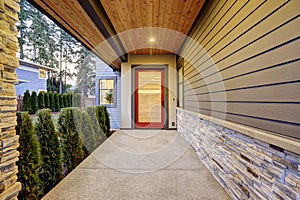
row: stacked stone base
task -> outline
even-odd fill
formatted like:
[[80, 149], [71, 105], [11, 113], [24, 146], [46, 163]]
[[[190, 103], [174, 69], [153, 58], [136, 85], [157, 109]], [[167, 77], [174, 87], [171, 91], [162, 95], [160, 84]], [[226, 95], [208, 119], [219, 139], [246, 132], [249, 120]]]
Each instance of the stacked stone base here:
[[269, 199], [300, 200], [300, 155], [293, 153], [281, 148], [247, 136], [222, 126], [203, 119], [193, 113], [178, 109], [177, 112], [177, 122], [179, 134], [188, 141], [197, 153], [200, 159], [211, 172], [217, 181], [221, 184], [232, 199], [258, 199], [262, 200]]
[[14, 83], [17, 82], [17, 77], [15, 71], [19, 64], [16, 56], [18, 49], [18, 39], [17, 37], [18, 33], [15, 24], [18, 20], [18, 12], [20, 11], [19, 0], [0, 0], [0, 137], [1, 141], [0, 146], [0, 199], [2, 200], [17, 199], [17, 195], [21, 188], [21, 183], [17, 182], [17, 175], [18, 169], [16, 163], [18, 160], [19, 153], [17, 149], [19, 145], [18, 141], [19, 137], [16, 133], [15, 127], [16, 123], [16, 103], [17, 105], [15, 87]]

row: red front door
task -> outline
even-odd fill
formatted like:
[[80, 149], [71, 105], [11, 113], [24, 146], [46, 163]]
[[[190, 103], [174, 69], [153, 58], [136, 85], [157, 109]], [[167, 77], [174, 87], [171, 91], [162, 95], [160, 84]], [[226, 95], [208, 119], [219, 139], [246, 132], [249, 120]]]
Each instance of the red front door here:
[[135, 74], [136, 78], [135, 85], [135, 124], [136, 128], [164, 128], [164, 71], [159, 69], [155, 70], [136, 70]]

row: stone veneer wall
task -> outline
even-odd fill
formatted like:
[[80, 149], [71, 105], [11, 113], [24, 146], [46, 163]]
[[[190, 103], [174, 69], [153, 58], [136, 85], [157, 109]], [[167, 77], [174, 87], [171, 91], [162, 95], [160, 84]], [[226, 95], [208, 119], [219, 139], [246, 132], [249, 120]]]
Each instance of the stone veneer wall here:
[[0, 0], [0, 139], [1, 137], [0, 149], [0, 199], [17, 199], [18, 192], [21, 188], [21, 183], [17, 182], [17, 173], [18, 171], [16, 163], [18, 160], [19, 153], [17, 149], [19, 145], [15, 129], [16, 121], [16, 95], [14, 83], [17, 79], [15, 70], [19, 65], [16, 55], [18, 48], [18, 41], [17, 36], [18, 32], [15, 24], [18, 20], [18, 15], [16, 14], [20, 11], [19, 2], [21, 0]]
[[296, 200], [300, 200], [300, 155], [288, 151], [278, 147], [250, 137], [203, 119], [196, 115], [190, 112], [179, 109], [177, 111], [177, 122], [179, 134], [189, 142], [196, 152], [201, 160], [211, 172], [215, 178], [224, 188], [232, 199], [283, 199], [287, 200], [291, 199]]

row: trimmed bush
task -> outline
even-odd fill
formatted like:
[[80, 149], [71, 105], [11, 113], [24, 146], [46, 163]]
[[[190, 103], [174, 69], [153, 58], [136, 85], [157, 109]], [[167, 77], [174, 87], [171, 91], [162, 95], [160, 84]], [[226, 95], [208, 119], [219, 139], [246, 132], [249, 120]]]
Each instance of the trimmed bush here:
[[31, 98], [31, 105], [30, 114], [35, 114], [37, 112], [38, 108], [38, 100], [37, 93], [34, 91], [32, 91]]
[[87, 112], [88, 111], [83, 110], [82, 113], [82, 120], [81, 133], [82, 133], [81, 138], [82, 142], [83, 140], [84, 148], [86, 156], [93, 152], [97, 146], [97, 140], [96, 142], [97, 136], [93, 128], [92, 122], [90, 117]]
[[44, 93], [45, 109], [46, 108], [51, 108], [50, 103], [49, 97], [49, 93]]
[[26, 92], [24, 94], [22, 102], [22, 111], [28, 111], [28, 113], [31, 109], [31, 99], [29, 90], [26, 90]]
[[59, 94], [59, 99], [60, 107], [61, 109], [65, 107], [64, 104], [63, 95], [61, 94]]
[[52, 92], [49, 92], [49, 99], [50, 105], [49, 109], [51, 109], [51, 111], [55, 111], [54, 95]]
[[92, 124], [95, 134], [95, 144], [97, 148], [106, 138], [106, 136], [103, 131], [100, 127], [95, 113], [95, 107], [87, 107], [86, 110], [91, 120]]
[[56, 112], [60, 111], [60, 104], [59, 95], [56, 91], [54, 94], [54, 111]]
[[44, 92], [39, 92], [38, 97], [38, 108], [41, 109], [45, 108], [45, 105]]
[[81, 111], [79, 108], [65, 108], [61, 110], [58, 121], [59, 127], [59, 131], [61, 139], [62, 150], [63, 154], [64, 174], [65, 175], [71, 171], [84, 159], [85, 155], [83, 147], [83, 144], [80, 138], [81, 132], [81, 122], [82, 118]]
[[64, 107], [69, 107], [68, 94], [63, 94], [63, 97]]
[[69, 93], [69, 107], [74, 107], [73, 96], [74, 96], [73, 93]]
[[103, 131], [107, 138], [108, 137], [110, 136], [110, 121], [108, 112], [105, 106], [96, 106], [95, 108], [95, 112], [98, 122], [98, 123], [100, 127]]
[[61, 180], [62, 176], [61, 149], [59, 141], [57, 132], [55, 131], [55, 127], [51, 117], [51, 113], [49, 109], [43, 109], [38, 111], [37, 115], [38, 117], [37, 122], [35, 125], [35, 132], [38, 138], [39, 144], [40, 142], [41, 151], [42, 165], [40, 173], [40, 178], [43, 183], [43, 193], [45, 194], [48, 192]]
[[18, 195], [18, 199], [37, 199], [40, 194], [41, 190], [40, 185], [41, 187], [41, 182], [39, 176], [39, 167], [41, 166], [40, 147], [34, 133], [34, 128], [32, 122], [32, 120], [27, 112], [17, 112], [17, 121], [16, 132], [19, 137], [19, 146], [18, 150], [20, 154], [19, 157], [19, 161], [17, 162], [18, 168], [18, 180], [22, 183], [22, 188]]

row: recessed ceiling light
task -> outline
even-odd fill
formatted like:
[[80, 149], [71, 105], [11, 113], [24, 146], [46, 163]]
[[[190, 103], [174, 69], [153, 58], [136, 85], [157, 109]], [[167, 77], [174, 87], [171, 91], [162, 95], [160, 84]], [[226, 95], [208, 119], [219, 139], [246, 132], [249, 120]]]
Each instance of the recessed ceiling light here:
[[155, 38], [151, 37], [150, 39], [149, 37], [149, 42], [155, 42]]

